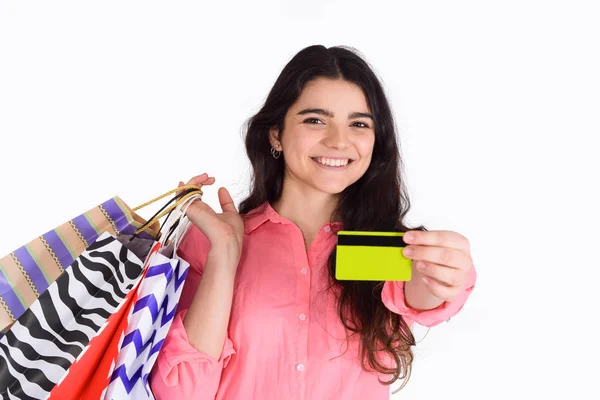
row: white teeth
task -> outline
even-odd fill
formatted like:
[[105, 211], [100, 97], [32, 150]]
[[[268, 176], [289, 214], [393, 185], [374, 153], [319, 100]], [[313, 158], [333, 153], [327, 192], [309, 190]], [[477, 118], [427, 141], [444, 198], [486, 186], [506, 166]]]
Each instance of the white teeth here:
[[339, 167], [347, 165], [349, 161], [349, 159], [332, 159], [320, 157], [316, 157], [315, 160], [320, 163], [327, 166]]

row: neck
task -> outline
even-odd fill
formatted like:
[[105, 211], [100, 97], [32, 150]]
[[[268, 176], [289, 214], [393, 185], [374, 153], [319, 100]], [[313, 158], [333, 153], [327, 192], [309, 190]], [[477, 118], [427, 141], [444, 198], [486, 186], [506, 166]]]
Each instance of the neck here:
[[321, 192], [313, 188], [291, 184], [287, 179], [284, 182], [281, 198], [271, 205], [280, 215], [286, 218], [298, 226], [305, 234], [318, 231], [324, 224], [331, 221], [331, 216], [337, 204], [337, 200], [338, 196]]

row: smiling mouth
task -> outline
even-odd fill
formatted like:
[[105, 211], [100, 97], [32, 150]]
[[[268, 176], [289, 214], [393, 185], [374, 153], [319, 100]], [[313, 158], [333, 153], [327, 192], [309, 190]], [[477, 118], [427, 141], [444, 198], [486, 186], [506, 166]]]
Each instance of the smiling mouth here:
[[353, 162], [354, 160], [348, 158], [344, 159], [335, 159], [323, 157], [311, 157], [312, 160], [324, 167], [337, 168], [341, 169], [347, 166]]

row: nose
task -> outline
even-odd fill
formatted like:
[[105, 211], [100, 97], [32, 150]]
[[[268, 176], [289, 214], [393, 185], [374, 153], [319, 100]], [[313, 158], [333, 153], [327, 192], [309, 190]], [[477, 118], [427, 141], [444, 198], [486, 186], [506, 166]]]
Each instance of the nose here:
[[343, 150], [349, 147], [349, 140], [343, 129], [335, 126], [334, 125], [330, 125], [325, 138], [324, 143], [327, 147], [334, 149]]

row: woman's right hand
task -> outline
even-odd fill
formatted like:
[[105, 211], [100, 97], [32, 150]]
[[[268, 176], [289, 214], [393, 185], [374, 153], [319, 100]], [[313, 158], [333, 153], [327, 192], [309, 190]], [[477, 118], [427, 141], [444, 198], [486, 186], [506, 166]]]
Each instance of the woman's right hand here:
[[[216, 213], [211, 207], [201, 200], [196, 200], [189, 205], [186, 214], [189, 219], [208, 239], [211, 244], [211, 248], [219, 248], [228, 251], [233, 251], [232, 255], [238, 258], [241, 254], [244, 231], [244, 224], [228, 191], [223, 187], [218, 190], [218, 196], [222, 213]], [[215, 182], [215, 177], [210, 177], [205, 173], [191, 179], [186, 185], [206, 186], [211, 185]], [[183, 182], [179, 182], [179, 187], [184, 186]]]

